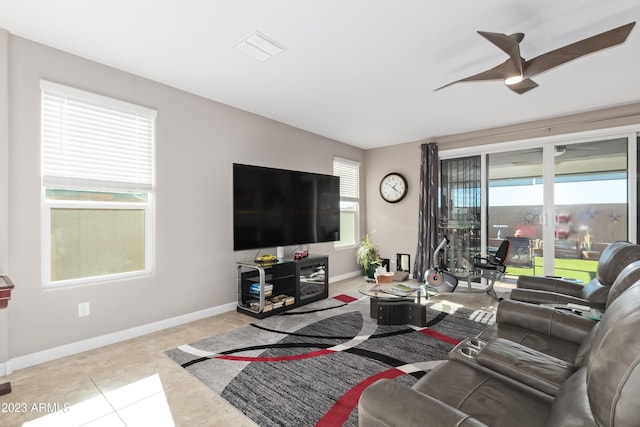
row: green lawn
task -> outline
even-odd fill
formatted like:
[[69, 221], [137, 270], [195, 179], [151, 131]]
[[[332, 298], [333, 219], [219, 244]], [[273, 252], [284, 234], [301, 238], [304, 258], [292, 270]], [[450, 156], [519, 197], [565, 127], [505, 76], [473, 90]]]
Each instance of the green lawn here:
[[[588, 282], [596, 276], [596, 272], [598, 261], [593, 260], [573, 259], [555, 259], [555, 264], [554, 275], [566, 278], [575, 279], [584, 283]], [[534, 257], [533, 267], [529, 268], [524, 268], [507, 266], [506, 273], [510, 275], [525, 275], [542, 276], [544, 269], [543, 261], [542, 257]]]

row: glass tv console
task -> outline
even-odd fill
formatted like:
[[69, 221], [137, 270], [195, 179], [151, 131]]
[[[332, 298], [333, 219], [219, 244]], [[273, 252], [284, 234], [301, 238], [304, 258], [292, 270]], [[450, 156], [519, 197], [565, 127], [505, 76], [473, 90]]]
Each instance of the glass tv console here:
[[237, 311], [258, 318], [262, 318], [298, 307], [328, 297], [328, 257], [323, 255], [311, 255], [301, 259], [286, 258], [264, 263], [253, 261], [243, 261], [237, 262], [237, 278], [238, 294]]

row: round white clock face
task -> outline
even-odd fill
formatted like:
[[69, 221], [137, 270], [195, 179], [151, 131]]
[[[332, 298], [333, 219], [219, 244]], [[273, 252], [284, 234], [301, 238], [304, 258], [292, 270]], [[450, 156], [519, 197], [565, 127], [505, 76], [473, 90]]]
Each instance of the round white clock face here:
[[404, 198], [408, 189], [407, 181], [403, 176], [397, 173], [390, 173], [381, 180], [379, 189], [381, 197], [386, 201], [392, 203], [398, 202]]

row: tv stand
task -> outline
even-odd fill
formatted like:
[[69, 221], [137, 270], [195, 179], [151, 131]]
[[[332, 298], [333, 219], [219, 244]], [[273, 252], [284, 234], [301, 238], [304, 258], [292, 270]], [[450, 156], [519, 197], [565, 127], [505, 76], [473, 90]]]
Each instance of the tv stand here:
[[304, 259], [282, 258], [270, 263], [263, 263], [252, 261], [243, 261], [237, 262], [237, 282], [238, 292], [237, 311], [258, 318], [262, 318], [289, 310], [328, 297], [328, 257], [324, 255], [310, 255]]

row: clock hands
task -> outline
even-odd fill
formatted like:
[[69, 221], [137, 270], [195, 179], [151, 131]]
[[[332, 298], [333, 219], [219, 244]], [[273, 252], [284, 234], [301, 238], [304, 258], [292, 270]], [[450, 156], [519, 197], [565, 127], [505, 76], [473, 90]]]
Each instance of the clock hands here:
[[405, 179], [399, 173], [391, 173], [383, 177], [380, 183], [380, 194], [385, 201], [392, 203], [396, 203], [403, 199], [407, 192], [407, 184]]
[[387, 183], [386, 186], [389, 187], [395, 191], [396, 193], [401, 194], [401, 191], [396, 188], [396, 185], [398, 184], [393, 184]]

